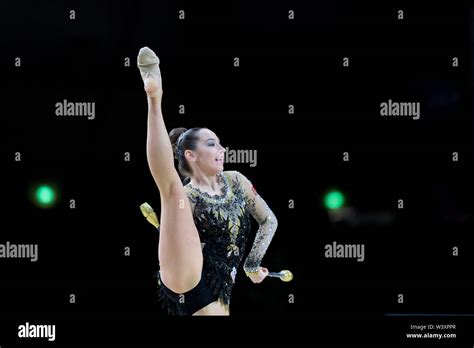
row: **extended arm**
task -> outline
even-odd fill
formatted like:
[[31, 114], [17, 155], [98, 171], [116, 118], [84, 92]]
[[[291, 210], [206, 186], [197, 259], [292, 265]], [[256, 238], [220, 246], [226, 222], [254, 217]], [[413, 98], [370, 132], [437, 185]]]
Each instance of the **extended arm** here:
[[246, 199], [247, 209], [259, 224], [259, 228], [256, 234], [254, 242], [247, 258], [244, 263], [244, 269], [247, 274], [257, 273], [260, 267], [261, 262], [276, 231], [278, 224], [277, 218], [261, 196], [257, 193], [252, 184], [245, 176], [237, 172], [237, 175], [240, 181]]

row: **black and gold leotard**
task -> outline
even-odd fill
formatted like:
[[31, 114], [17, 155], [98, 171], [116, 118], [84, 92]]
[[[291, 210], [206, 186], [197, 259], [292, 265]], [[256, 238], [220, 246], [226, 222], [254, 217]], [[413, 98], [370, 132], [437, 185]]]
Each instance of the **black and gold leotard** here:
[[160, 298], [170, 314], [190, 314], [219, 298], [225, 305], [230, 303], [231, 293], [239, 266], [243, 258], [250, 235], [251, 223], [251, 216], [258, 222], [259, 226], [253, 245], [244, 263], [243, 267], [246, 272], [253, 272], [257, 271], [276, 230], [277, 226], [277, 219], [266, 203], [256, 191], [249, 180], [243, 175], [236, 171], [229, 171], [218, 174], [218, 180], [224, 184], [221, 194], [211, 195], [188, 183], [184, 188], [192, 206], [194, 221], [201, 239], [204, 263], [201, 281], [196, 287], [186, 294], [187, 302], [180, 303], [178, 295], [172, 292], [159, 282], [159, 290]]

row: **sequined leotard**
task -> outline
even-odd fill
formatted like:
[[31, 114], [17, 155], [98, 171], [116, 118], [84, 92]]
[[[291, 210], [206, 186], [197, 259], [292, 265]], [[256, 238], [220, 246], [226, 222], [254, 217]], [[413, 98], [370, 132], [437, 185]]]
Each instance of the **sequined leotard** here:
[[[258, 269], [277, 227], [277, 219], [264, 200], [257, 193], [248, 179], [238, 171], [226, 171], [218, 174], [218, 180], [223, 183], [222, 193], [217, 195], [211, 195], [190, 184], [184, 186], [187, 195], [191, 203], [195, 225], [199, 233], [203, 249], [203, 273], [201, 281], [196, 288], [192, 289], [188, 298], [188, 304], [192, 310], [183, 306], [175, 295], [158, 280], [159, 297], [170, 315], [186, 315], [201, 308], [217, 299], [226, 304], [230, 303], [231, 293], [239, 266], [243, 258], [250, 233], [251, 221], [251, 216], [258, 222], [259, 226], [253, 245], [244, 263], [243, 269], [247, 272], [254, 272]], [[201, 303], [189, 304], [189, 297], [192, 301]]]

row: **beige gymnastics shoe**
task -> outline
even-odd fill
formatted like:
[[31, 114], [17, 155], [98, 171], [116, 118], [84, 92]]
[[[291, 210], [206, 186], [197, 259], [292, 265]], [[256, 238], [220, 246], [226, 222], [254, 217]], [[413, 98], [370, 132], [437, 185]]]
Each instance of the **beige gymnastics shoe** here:
[[147, 94], [150, 98], [160, 97], [162, 93], [162, 85], [161, 72], [159, 66], [160, 61], [158, 57], [149, 47], [144, 47], [140, 49], [137, 59], [137, 65], [139, 69], [144, 83], [144, 87]]

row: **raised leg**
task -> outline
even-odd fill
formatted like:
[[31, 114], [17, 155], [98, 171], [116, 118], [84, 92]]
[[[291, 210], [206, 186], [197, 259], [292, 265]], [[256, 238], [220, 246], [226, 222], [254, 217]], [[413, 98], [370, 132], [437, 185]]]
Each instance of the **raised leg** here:
[[161, 73], [159, 67], [159, 59], [151, 49], [145, 47], [140, 50], [137, 63], [143, 80], [148, 102], [147, 157], [150, 170], [160, 192], [161, 204], [161, 219], [158, 254], [160, 265], [160, 274], [162, 282], [171, 290], [177, 293], [183, 293], [193, 288], [200, 280], [203, 262], [202, 250], [199, 235], [194, 223], [191, 207], [180, 178], [175, 168], [172, 147], [164, 121], [161, 106], [161, 101], [163, 93], [162, 88]]

